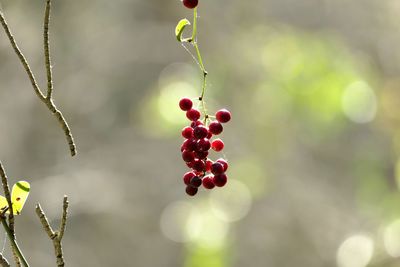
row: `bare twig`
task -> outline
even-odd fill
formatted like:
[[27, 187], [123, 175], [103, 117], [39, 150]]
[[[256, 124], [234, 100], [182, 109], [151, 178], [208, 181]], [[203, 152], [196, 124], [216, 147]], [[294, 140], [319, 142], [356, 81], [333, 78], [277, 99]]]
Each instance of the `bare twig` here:
[[50, 52], [49, 45], [49, 26], [50, 18], [51, 0], [46, 0], [46, 4], [44, 20], [44, 47], [45, 61], [47, 80], [47, 93], [45, 96], [39, 87], [34, 75], [25, 57], [18, 46], [13, 36], [2, 11], [0, 9], [0, 22], [13, 48], [25, 70], [28, 76], [34, 90], [39, 99], [42, 101], [56, 118], [60, 124], [64, 132], [69, 148], [71, 155], [73, 156], [77, 154], [76, 147], [72, 134], [67, 122], [60, 111], [59, 111], [54, 103], [52, 96], [53, 90], [53, 86], [51, 68]]
[[0, 265], [3, 267], [10, 267], [10, 265], [6, 258], [1, 254], [0, 255]]
[[62, 244], [61, 242], [65, 231], [67, 219], [68, 211], [68, 200], [67, 196], [64, 196], [63, 203], [63, 209], [60, 226], [60, 230], [54, 231], [49, 222], [46, 216], [39, 203], [36, 206], [36, 212], [39, 218], [44, 229], [44, 230], [52, 241], [53, 243], [54, 248], [57, 261], [57, 266], [60, 267], [66, 266], [63, 257]]
[[[12, 205], [11, 196], [8, 183], [8, 179], [4, 168], [0, 160], [0, 174], [4, 192], [8, 205], [2, 214], [1, 213], [0, 219], [4, 228], [10, 240], [15, 261], [17, 266], [21, 266], [21, 261], [24, 266], [27, 267], [29, 266], [21, 251], [16, 242], [15, 234], [14, 229], [14, 217]], [[8, 208], [10, 213], [8, 218], [9, 222], [8, 226], [4, 215]]]
[[53, 88], [52, 75], [52, 70], [49, 45], [49, 28], [50, 18], [51, 0], [47, 0], [46, 3], [44, 21], [44, 27], [43, 25], [44, 33], [43, 32], [44, 40], [44, 45], [45, 63], [47, 78], [47, 94], [46, 98], [51, 100]]
[[[0, 217], [1, 222], [10, 240], [12, 248], [13, 248], [13, 253], [17, 255], [16, 256], [14, 256], [18, 258], [18, 262], [16, 262], [17, 265], [21, 265], [21, 264], [25, 267], [29, 267], [29, 265], [24, 256], [16, 241], [15, 236], [11, 231], [11, 230], [7, 224], [6, 219], [5, 217]], [[19, 259], [21, 262], [21, 263], [20, 264]]]
[[12, 207], [12, 203], [10, 191], [8, 183], [8, 178], [6, 174], [5, 170], [0, 160], [0, 174], [3, 188], [6, 200], [7, 200], [8, 205], [10, 214], [9, 215], [9, 225], [11, 233], [14, 235], [14, 216]]

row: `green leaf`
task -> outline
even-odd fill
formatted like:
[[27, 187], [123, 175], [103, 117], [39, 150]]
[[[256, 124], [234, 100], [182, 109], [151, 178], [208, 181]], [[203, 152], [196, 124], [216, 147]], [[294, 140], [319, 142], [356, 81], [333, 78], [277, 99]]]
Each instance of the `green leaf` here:
[[185, 18], [186, 19], [181, 19], [178, 23], [175, 29], [175, 34], [178, 41], [181, 42], [187, 41], [187, 39], [182, 39], [182, 35], [183, 31], [187, 25], [190, 25], [190, 21]]

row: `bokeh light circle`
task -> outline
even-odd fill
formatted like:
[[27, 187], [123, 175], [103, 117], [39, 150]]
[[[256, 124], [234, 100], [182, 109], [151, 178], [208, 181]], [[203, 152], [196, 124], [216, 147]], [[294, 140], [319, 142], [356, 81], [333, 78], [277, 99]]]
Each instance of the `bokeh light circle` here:
[[337, 252], [337, 263], [338, 267], [366, 267], [370, 261], [372, 257], [374, 249], [374, 244], [373, 240], [369, 237], [364, 235], [353, 235], [346, 239], [340, 246]]
[[395, 257], [400, 257], [400, 219], [397, 219], [388, 225], [385, 229], [383, 234], [384, 244], [385, 249], [390, 256]]
[[358, 81], [349, 85], [345, 90], [342, 96], [342, 106], [344, 114], [352, 121], [356, 123], [367, 123], [373, 120], [375, 117], [377, 109], [377, 102], [376, 97], [374, 92], [371, 88], [366, 82], [362, 81]]
[[181, 201], [177, 201], [170, 204], [166, 207], [162, 213], [160, 221], [160, 227], [162, 232], [167, 238], [176, 242], [186, 242], [191, 241], [198, 237], [200, 233], [202, 222], [202, 218], [200, 214], [197, 210], [192, 204], [185, 202]]
[[210, 195], [210, 205], [212, 210], [215, 215], [222, 220], [229, 222], [237, 221], [241, 219], [248, 213], [251, 206], [252, 201], [252, 197], [250, 192], [247, 186], [243, 183], [239, 181], [235, 180], [230, 180], [226, 186], [221, 190], [214, 190]]

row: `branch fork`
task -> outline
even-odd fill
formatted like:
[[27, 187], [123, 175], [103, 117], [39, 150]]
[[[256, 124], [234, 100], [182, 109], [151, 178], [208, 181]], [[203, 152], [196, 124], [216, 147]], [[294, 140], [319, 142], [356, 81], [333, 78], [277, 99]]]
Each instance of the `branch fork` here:
[[71, 155], [72, 156], [76, 155], [77, 151], [72, 134], [67, 122], [61, 112], [59, 111], [54, 103], [52, 96], [53, 96], [53, 83], [51, 65], [51, 61], [49, 43], [49, 28], [50, 18], [51, 0], [46, 0], [43, 31], [44, 43], [44, 48], [45, 64], [47, 80], [47, 90], [45, 95], [40, 88], [30, 67], [24, 55], [18, 46], [2, 11], [0, 9], [0, 22], [14, 50], [25, 70], [27, 74], [35, 93], [42, 102], [44, 103], [60, 124], [66, 138]]

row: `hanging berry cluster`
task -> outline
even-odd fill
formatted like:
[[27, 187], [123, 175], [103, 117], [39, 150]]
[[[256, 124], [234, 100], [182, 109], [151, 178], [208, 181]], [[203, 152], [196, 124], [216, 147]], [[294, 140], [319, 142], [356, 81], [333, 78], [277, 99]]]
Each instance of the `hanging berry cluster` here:
[[[182, 135], [185, 139], [181, 147], [182, 157], [186, 164], [191, 170], [183, 175], [183, 181], [186, 186], [186, 194], [193, 196], [197, 193], [198, 189], [202, 184], [205, 189], [211, 189], [215, 187], [223, 187], [227, 182], [227, 177], [225, 173], [228, 168], [228, 162], [221, 158], [214, 162], [208, 158], [210, 148], [219, 153], [224, 148], [224, 144], [222, 140], [218, 138], [211, 140], [214, 135], [219, 135], [223, 130], [222, 123], [228, 122], [231, 118], [230, 112], [225, 109], [218, 110], [215, 115], [216, 120], [210, 122], [207, 127], [200, 119], [201, 113], [198, 109], [193, 108], [193, 102], [188, 98], [182, 98], [179, 103], [180, 108], [186, 112], [186, 117], [191, 121], [190, 125], [182, 128]], [[204, 122], [207, 124], [210, 118], [206, 115]]]
[[206, 86], [207, 71], [205, 69], [197, 41], [197, 12], [198, 0], [182, 0], [184, 6], [194, 10], [192, 37], [182, 38], [183, 30], [191, 23], [186, 19], [180, 20], [175, 29], [175, 34], [178, 41], [189, 51], [184, 45], [187, 43], [191, 44], [195, 50], [197, 58], [192, 55], [203, 74], [203, 80], [201, 94], [198, 99], [200, 109], [193, 108], [193, 101], [189, 98], [182, 98], [179, 103], [180, 109], [186, 112], [186, 117], [190, 120], [190, 125], [183, 128], [182, 135], [185, 139], [181, 147], [182, 158], [186, 164], [191, 170], [183, 175], [183, 181], [186, 186], [186, 193], [191, 196], [196, 195], [201, 184], [205, 189], [211, 189], [215, 187], [223, 187], [227, 182], [227, 177], [225, 173], [228, 168], [228, 164], [226, 160], [222, 158], [217, 159], [214, 163], [209, 157], [209, 153], [210, 149], [219, 152], [223, 150], [224, 144], [220, 138], [212, 138], [222, 133], [223, 129], [222, 124], [230, 121], [231, 115], [228, 110], [222, 109], [216, 112], [215, 116], [210, 116], [207, 112], [204, 99]]

